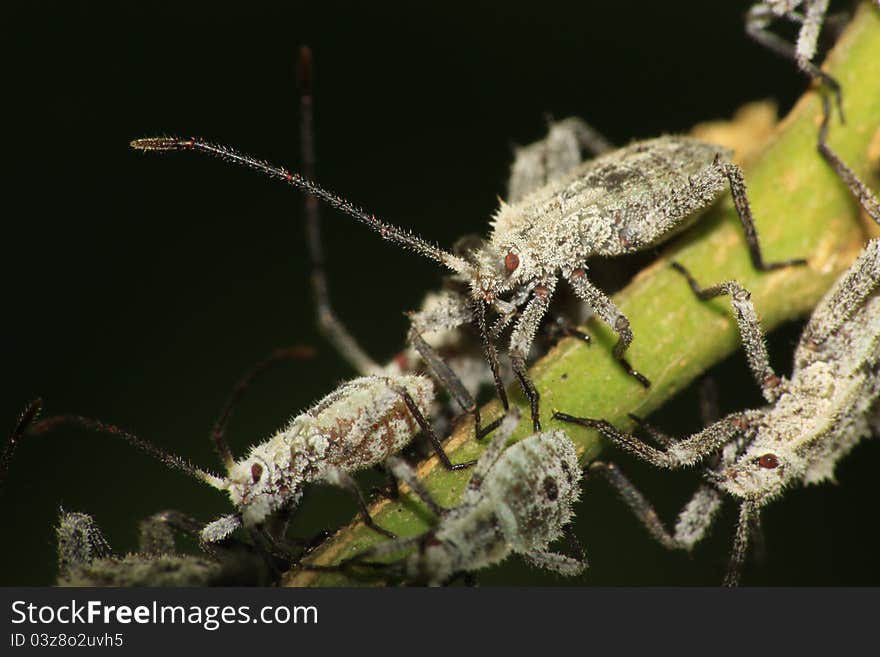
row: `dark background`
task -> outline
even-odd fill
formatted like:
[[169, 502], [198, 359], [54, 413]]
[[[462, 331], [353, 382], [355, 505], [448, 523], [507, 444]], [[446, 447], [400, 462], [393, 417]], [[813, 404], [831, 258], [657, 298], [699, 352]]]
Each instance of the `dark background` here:
[[[318, 170], [323, 183], [384, 217], [447, 245], [464, 232], [482, 232], [503, 190], [513, 145], [542, 137], [545, 113], [582, 116], [617, 143], [687, 129], [696, 121], [730, 116], [743, 102], [772, 96], [785, 112], [806, 84], [793, 67], [747, 40], [741, 28], [745, 2], [267, 3], [205, 3], [9, 3], [7, 7], [4, 174], [2, 367], [6, 388], [0, 400], [0, 418], [9, 432], [28, 399], [42, 394], [49, 412], [75, 412], [120, 424], [204, 466], [217, 463], [207, 437], [210, 425], [239, 373], [279, 346], [308, 343], [320, 351], [316, 359], [268, 375], [239, 408], [230, 435], [238, 453], [353, 374], [313, 328], [300, 194], [252, 173], [190, 154], [145, 156], [128, 150], [130, 138], [159, 134], [196, 134], [296, 168], [299, 159], [295, 57], [299, 44], [310, 44], [315, 52]], [[54, 579], [53, 523], [59, 506], [94, 514], [119, 552], [135, 547], [137, 520], [160, 509], [179, 508], [206, 520], [229, 509], [223, 496], [107, 437], [66, 430], [21, 446], [0, 496], [3, 522], [0, 584], [46, 584]], [[873, 475], [880, 449], [876, 441], [862, 445], [838, 470], [840, 484], [797, 490], [765, 511], [766, 556], [745, 578], [751, 584], [878, 584], [876, 489]], [[385, 243], [340, 215], [324, 212], [330, 276], [338, 310], [371, 353], [383, 360], [399, 348], [406, 330], [403, 316], [440, 277], [434, 265]], [[732, 535], [732, 507], [691, 559], [657, 548], [603, 484], [586, 490], [576, 528], [593, 564], [581, 584], [718, 584]], [[625, 460], [625, 466], [670, 521], [695, 485], [694, 473], [662, 475]], [[354, 512], [350, 500], [338, 491], [320, 490], [303, 506], [303, 527], [343, 522]], [[759, 402], [741, 355], [719, 370], [725, 411]], [[480, 578], [485, 583], [570, 583], [511, 560]], [[655, 420], [670, 431], [687, 432], [699, 427], [693, 390]], [[777, 333], [770, 345], [777, 365], [786, 370], [799, 327]]]

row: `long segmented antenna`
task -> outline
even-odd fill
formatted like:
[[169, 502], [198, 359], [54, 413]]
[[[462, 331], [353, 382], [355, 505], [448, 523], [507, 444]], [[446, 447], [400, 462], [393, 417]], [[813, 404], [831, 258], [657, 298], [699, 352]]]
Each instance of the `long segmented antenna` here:
[[133, 149], [145, 151], [199, 151], [228, 162], [256, 170], [272, 178], [278, 179], [321, 199], [332, 207], [341, 211], [367, 226], [377, 233], [384, 239], [404, 246], [447, 267], [457, 273], [465, 275], [474, 269], [464, 260], [404, 230], [380, 220], [360, 207], [325, 189], [313, 181], [295, 173], [224, 146], [210, 143], [196, 138], [156, 137], [136, 139], [129, 143]]
[[234, 464], [234, 458], [225, 438], [226, 430], [234, 407], [254, 380], [282, 361], [314, 357], [315, 353], [310, 347], [302, 346], [295, 346], [289, 348], [279, 349], [249, 370], [235, 385], [213, 426], [211, 434], [212, 441], [224, 465], [228, 469]]
[[[6, 453], [11, 454], [11, 444], [23, 437], [36, 437], [44, 434], [63, 424], [74, 425], [122, 439], [144, 452], [156, 458], [171, 468], [180, 470], [200, 481], [220, 490], [226, 490], [226, 480], [193, 465], [181, 457], [165, 451], [156, 445], [118, 427], [98, 420], [70, 414], [51, 416], [34, 423], [32, 419], [36, 418], [35, 402], [28, 408], [19, 424], [18, 430], [10, 440], [10, 445], [3, 456], [6, 461]], [[43, 405], [38, 399], [39, 405], [36, 409], [37, 413]]]

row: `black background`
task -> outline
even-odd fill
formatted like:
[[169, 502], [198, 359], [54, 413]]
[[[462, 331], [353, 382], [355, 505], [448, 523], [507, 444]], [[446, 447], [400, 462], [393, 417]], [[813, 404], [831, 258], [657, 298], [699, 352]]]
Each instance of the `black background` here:
[[[687, 129], [696, 121], [730, 116], [744, 101], [772, 97], [785, 112], [806, 84], [793, 67], [747, 40], [741, 26], [746, 2], [252, 3], [219, 2], [8, 3], [4, 175], [2, 364], [6, 388], [0, 400], [0, 416], [10, 430], [28, 399], [44, 395], [48, 412], [75, 412], [117, 423], [205, 466], [215, 464], [207, 430], [240, 372], [280, 345], [309, 344], [320, 350], [316, 359], [269, 375], [239, 409], [230, 431], [237, 454], [352, 374], [312, 326], [300, 194], [254, 174], [192, 155], [145, 156], [127, 149], [130, 138], [160, 134], [197, 134], [297, 168], [299, 134], [294, 60], [299, 44], [310, 43], [315, 54], [318, 167], [321, 182], [384, 217], [447, 245], [464, 232], [482, 232], [503, 188], [513, 145], [542, 137], [545, 114], [582, 116], [617, 143]], [[0, 584], [47, 584], [54, 578], [52, 525], [58, 506], [94, 513], [119, 551], [134, 548], [137, 520], [163, 508], [179, 508], [206, 520], [229, 509], [221, 495], [106, 437], [62, 431], [21, 447], [0, 496], [3, 539]], [[876, 441], [863, 445], [837, 470], [841, 484], [797, 490], [765, 513], [766, 556], [745, 578], [751, 584], [876, 584]], [[384, 360], [400, 346], [405, 330], [403, 311], [414, 307], [441, 273], [427, 261], [397, 250], [343, 217], [324, 212], [330, 277], [337, 308], [371, 353]], [[604, 486], [592, 484], [583, 497], [576, 529], [593, 563], [581, 584], [714, 584], [719, 582], [731, 536], [732, 512], [691, 559], [658, 549]], [[660, 475], [627, 461], [627, 469], [670, 520], [695, 484], [693, 474]], [[303, 508], [303, 528], [344, 521], [353, 512], [351, 501], [338, 491], [317, 491]], [[759, 402], [740, 355], [720, 370], [725, 410]], [[483, 583], [567, 583], [513, 560], [481, 577]], [[671, 432], [697, 429], [696, 398], [691, 391], [655, 420]], [[798, 326], [777, 334], [770, 345], [779, 368], [787, 369]]]

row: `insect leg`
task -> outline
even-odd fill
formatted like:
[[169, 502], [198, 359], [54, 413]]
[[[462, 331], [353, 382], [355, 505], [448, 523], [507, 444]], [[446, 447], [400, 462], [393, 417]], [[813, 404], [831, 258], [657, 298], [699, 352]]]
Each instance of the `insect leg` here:
[[367, 505], [360, 487], [351, 475], [343, 469], [333, 466], [328, 466], [325, 472], [323, 479], [329, 483], [343, 488], [347, 490], [354, 496], [361, 516], [364, 523], [373, 530], [389, 538], [396, 538], [395, 534], [387, 530], [376, 524], [369, 512]]
[[690, 437], [672, 442], [665, 451], [657, 449], [645, 443], [634, 435], [620, 430], [610, 423], [602, 419], [580, 418], [556, 411], [553, 415], [554, 419], [569, 422], [596, 429], [607, 438], [623, 449], [661, 468], [673, 469], [690, 466], [705, 458], [720, 448], [732, 438], [743, 431], [750, 419], [748, 412], [731, 414]]
[[553, 315], [551, 320], [546, 327], [546, 333], [549, 339], [554, 342], [566, 337], [573, 337], [590, 344], [592, 340], [590, 336], [578, 328], [575, 322], [561, 315]]
[[447, 470], [456, 470], [468, 468], [477, 462], [473, 461], [455, 464], [451, 462], [443, 447], [442, 443], [434, 431], [429, 421], [423, 416], [416, 403], [405, 389], [395, 386], [391, 386], [400, 394], [410, 412], [423, 432], [428, 438], [439, 459]]
[[577, 117], [571, 117], [558, 122], [548, 121], [548, 134], [541, 140], [515, 150], [515, 156], [508, 182], [508, 202], [515, 203], [535, 190], [560, 178], [571, 171], [583, 161], [582, 149], [595, 156], [613, 149], [613, 145], [604, 136]]
[[750, 369], [766, 400], [772, 402], [778, 399], [780, 379], [770, 365], [764, 334], [754, 306], [750, 299], [750, 293], [736, 281], [728, 281], [703, 289], [685, 267], [677, 262], [673, 262], [672, 267], [686, 278], [694, 294], [701, 300], [705, 301], [721, 295], [729, 295], [736, 319]]
[[880, 224], [880, 202], [877, 197], [859, 178], [852, 169], [845, 164], [826, 142], [830, 118], [830, 109], [828, 99], [823, 96], [823, 118], [819, 132], [818, 149], [821, 154], [841, 179], [848, 187], [861, 206], [876, 223]]
[[481, 418], [479, 406], [461, 380], [430, 344], [426, 342], [417, 328], [412, 325], [409, 335], [409, 340], [433, 375], [448, 392], [465, 413], [472, 415], [474, 419], [476, 436], [479, 440], [496, 428], [503, 418], [498, 418], [485, 427], [481, 427]]
[[644, 376], [633, 368], [623, 355], [630, 345], [633, 338], [629, 320], [623, 315], [610, 298], [591, 283], [583, 269], [575, 269], [567, 278], [577, 296], [589, 305], [594, 311], [618, 336], [618, 341], [614, 348], [613, 354], [616, 360], [622, 365], [626, 372], [646, 388], [650, 386], [650, 381]]
[[792, 259], [769, 263], [764, 261], [746, 190], [745, 182], [740, 168], [732, 162], [721, 162], [716, 159], [716, 165], [728, 179], [736, 211], [742, 224], [751, 259], [755, 268], [760, 271], [768, 271], [790, 266], [807, 264], [805, 259]]
[[842, 105], [842, 89], [837, 80], [827, 74], [810, 61], [815, 54], [819, 34], [828, 5], [828, 0], [807, 0], [807, 12], [798, 36], [796, 45], [791, 44], [768, 29], [774, 17], [767, 3], [761, 2], [755, 4], [746, 15], [746, 34], [758, 43], [776, 54], [796, 63], [800, 70], [815, 80], [819, 81], [834, 93], [841, 121], [846, 122]]
[[713, 522], [721, 506], [721, 494], [714, 488], [706, 484], [700, 485], [692, 498], [680, 512], [674, 531], [670, 533], [661, 521], [654, 507], [620, 470], [615, 464], [597, 461], [590, 464], [589, 473], [600, 473], [616, 491], [621, 499], [646, 529], [653, 539], [668, 549], [689, 551], [703, 538]]
[[484, 352], [484, 355], [490, 367], [497, 392], [500, 400], [505, 411], [509, 410], [509, 402], [504, 384], [500, 372], [500, 367], [495, 346], [489, 335], [486, 319], [485, 305], [482, 300], [475, 300], [473, 304], [474, 316], [476, 320]]
[[738, 586], [749, 546], [749, 540], [753, 532], [753, 528], [759, 517], [759, 507], [751, 503], [743, 502], [740, 508], [739, 518], [733, 546], [724, 581], [724, 585], [729, 587]]
[[528, 552], [522, 553], [523, 557], [536, 566], [542, 568], [552, 571], [565, 576], [573, 576], [581, 574], [589, 565], [586, 560], [579, 560], [563, 554], [546, 550], [536, 550]]
[[[324, 254], [321, 236], [320, 215], [318, 198], [305, 192], [305, 212], [306, 240], [310, 257], [310, 281], [316, 307], [319, 330], [338, 352], [361, 375], [379, 374], [382, 368], [364, 351], [332, 308], [324, 264]], [[298, 78], [300, 93], [300, 141], [302, 169], [306, 177], [316, 181], [315, 162], [314, 104], [312, 82], [312, 53], [306, 45], [300, 49], [298, 64]]]
[[[821, 345], [832, 336], [862, 308], [880, 283], [880, 239], [876, 238], [869, 242], [853, 264], [826, 295], [814, 311], [802, 334], [800, 344], [815, 347]], [[799, 346], [798, 355], [804, 350]]]
[[502, 453], [508, 440], [519, 423], [520, 419], [520, 412], [514, 407], [504, 416], [498, 429], [488, 446], [479, 459], [473, 471], [467, 486], [468, 490], [476, 490], [480, 488], [485, 477]]
[[526, 368], [526, 358], [532, 346], [539, 325], [549, 306], [556, 283], [556, 278], [550, 278], [534, 288], [532, 296], [515, 325], [510, 338], [510, 345], [509, 349], [512, 367], [530, 403], [533, 426], [536, 433], [541, 430], [539, 411], [539, 401], [540, 395], [528, 375]]
[[436, 516], [442, 516], [447, 510], [439, 504], [427, 490], [418, 478], [416, 473], [411, 466], [402, 459], [397, 457], [389, 457], [386, 462], [389, 470], [393, 476], [407, 484], [412, 490], [428, 507]]

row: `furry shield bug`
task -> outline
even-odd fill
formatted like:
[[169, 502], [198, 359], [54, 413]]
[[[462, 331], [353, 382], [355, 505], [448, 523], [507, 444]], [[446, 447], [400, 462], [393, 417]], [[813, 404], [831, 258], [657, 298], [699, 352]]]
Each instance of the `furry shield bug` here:
[[226, 476], [217, 476], [116, 426], [76, 415], [59, 415], [37, 420], [43, 402], [37, 400], [28, 407], [10, 439], [2, 459], [5, 468], [19, 439], [45, 434], [60, 425], [72, 424], [120, 438], [164, 462], [229, 495], [236, 512], [208, 524], [201, 532], [202, 539], [209, 543], [221, 541], [241, 526], [253, 531], [254, 535], [282, 554], [287, 552], [277, 542], [269, 522], [274, 516], [291, 512], [299, 503], [306, 483], [327, 483], [343, 487], [352, 492], [368, 526], [387, 536], [393, 535], [373, 523], [360, 490], [350, 472], [377, 465], [404, 447], [421, 431], [427, 434], [444, 465], [450, 469], [469, 467], [470, 463], [452, 464], [424, 415], [433, 400], [433, 383], [426, 377], [415, 375], [361, 377], [345, 383], [291, 421], [266, 441], [253, 446], [245, 457], [235, 460], [225, 440], [225, 430], [233, 405], [256, 376], [280, 360], [302, 356], [302, 348], [278, 352], [251, 371], [236, 387], [214, 427], [212, 438], [226, 470]]
[[[381, 543], [336, 566], [303, 566], [320, 570], [345, 570], [361, 567], [389, 570], [414, 584], [438, 585], [450, 582], [457, 577], [502, 561], [511, 553], [519, 554], [532, 564], [568, 576], [579, 575], [587, 566], [587, 561], [550, 551], [548, 545], [561, 537], [573, 514], [572, 508], [580, 493], [581, 470], [572, 441], [560, 430], [534, 434], [505, 449], [505, 444], [518, 420], [510, 422], [511, 413], [496, 432], [488, 448], [480, 458], [458, 506], [447, 509], [438, 504], [420, 482], [411, 466], [397, 457], [389, 459], [388, 467], [395, 476], [407, 484], [437, 517], [437, 524], [425, 534]], [[415, 549], [396, 564], [377, 561], [400, 553], [409, 548]]]
[[62, 511], [56, 529], [58, 560], [58, 586], [196, 586], [269, 585], [274, 578], [272, 565], [266, 561], [266, 557], [245, 543], [229, 539], [221, 545], [206, 546], [206, 552], [201, 555], [180, 554], [176, 551], [172, 529], [190, 534], [198, 532], [198, 523], [180, 513], [168, 511], [156, 514], [140, 523], [139, 551], [121, 556], [114, 555], [109, 544], [92, 516], [84, 513]]
[[516, 203], [502, 204], [493, 219], [491, 235], [476, 248], [463, 256], [446, 251], [409, 232], [385, 222], [301, 175], [222, 146], [194, 138], [163, 137], [135, 139], [131, 147], [145, 151], [198, 151], [253, 169], [304, 190], [374, 230], [384, 239], [399, 244], [445, 266], [468, 285], [473, 319], [479, 330], [499, 396], [506, 408], [507, 400], [486, 318], [487, 307], [497, 311], [496, 332], [513, 322], [508, 349], [512, 370], [529, 398], [534, 429], [540, 431], [539, 394], [526, 372], [526, 359], [560, 278], [619, 336], [613, 355], [644, 387], [650, 381], [631, 367], [623, 356], [633, 339], [629, 321], [606, 294], [589, 281], [587, 259], [592, 256], [615, 256], [648, 249], [687, 226], [699, 211], [713, 203], [729, 185], [744, 230], [752, 262], [759, 271], [805, 262], [797, 259], [767, 263], [762, 255], [741, 172], [726, 149], [688, 137], [669, 136], [635, 143], [602, 155], [579, 166], [561, 178], [527, 195]]

